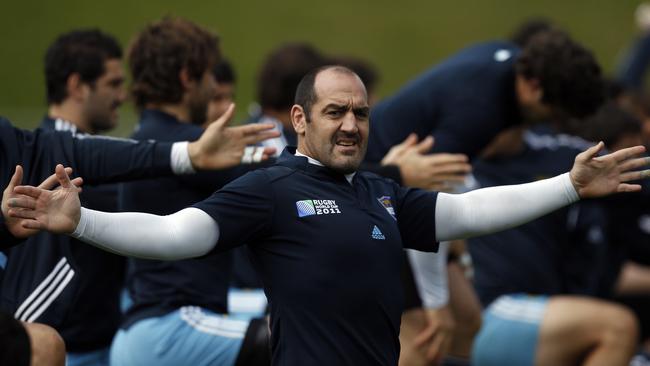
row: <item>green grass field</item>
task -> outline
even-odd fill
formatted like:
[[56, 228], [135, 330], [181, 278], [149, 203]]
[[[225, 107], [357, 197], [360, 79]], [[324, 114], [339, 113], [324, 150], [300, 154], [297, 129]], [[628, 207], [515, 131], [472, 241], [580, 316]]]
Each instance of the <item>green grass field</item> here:
[[[640, 1], [632, 0], [542, 0], [444, 1], [440, 0], [418, 1], [413, 0], [393, 1], [379, 0], [310, 2], [288, 1], [128, 1], [120, 0], [97, 2], [64, 0], [59, 2], [4, 1], [0, 8], [0, 114], [8, 117], [18, 125], [27, 128], [33, 128], [45, 112], [42, 60], [46, 47], [59, 33], [82, 27], [96, 27], [113, 34], [126, 46], [131, 36], [146, 23], [167, 15], [177, 15], [193, 20], [221, 34], [224, 53], [235, 65], [238, 75], [237, 101], [239, 119], [244, 116], [246, 107], [254, 98], [255, 75], [265, 55], [275, 46], [288, 41], [309, 41], [325, 52], [358, 56], [372, 61], [381, 73], [380, 95], [388, 95], [406, 81], [435, 62], [458, 49], [477, 41], [506, 37], [517, 24], [530, 16], [545, 16], [556, 21], [594, 51], [607, 72], [612, 71], [620, 54], [637, 33], [632, 13]], [[121, 126], [114, 134], [128, 135], [136, 117], [131, 106], [122, 109]]]

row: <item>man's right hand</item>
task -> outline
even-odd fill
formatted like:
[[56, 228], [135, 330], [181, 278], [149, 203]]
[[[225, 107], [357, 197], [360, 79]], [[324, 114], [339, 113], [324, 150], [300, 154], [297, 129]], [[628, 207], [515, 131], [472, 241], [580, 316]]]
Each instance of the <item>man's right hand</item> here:
[[442, 153], [428, 154], [434, 142], [433, 138], [429, 136], [418, 143], [416, 134], [411, 134], [401, 143], [392, 147], [382, 161], [382, 165], [395, 165], [399, 167], [402, 178], [402, 182], [404, 186], [440, 191], [450, 190], [454, 185], [463, 183], [467, 174], [471, 171], [471, 166], [468, 162], [468, 157], [463, 154], [456, 154]]
[[[216, 121], [209, 126], [197, 141], [189, 143], [188, 152], [192, 163], [195, 168], [201, 170], [225, 169], [241, 164], [245, 149], [248, 145], [255, 145], [265, 140], [280, 136], [280, 132], [274, 129], [274, 125], [270, 123], [249, 124], [244, 126], [230, 127], [228, 125], [234, 113], [234, 104], [231, 104], [226, 112]], [[275, 153], [275, 148], [259, 148], [263, 150], [261, 161], [266, 160]]]
[[[70, 234], [75, 230], [79, 222], [80, 214], [79, 188], [69, 178], [63, 165], [56, 165], [54, 180], [47, 180], [37, 187], [31, 186], [17, 186], [13, 188], [13, 196], [6, 200], [8, 210], [5, 216], [11, 218], [13, 227], [19, 225], [28, 234], [36, 230], [45, 230], [60, 234]], [[22, 170], [14, 175], [11, 185], [19, 182], [22, 175]], [[54, 190], [47, 190], [57, 182], [61, 187]], [[3, 205], [3, 214], [5, 213]]]

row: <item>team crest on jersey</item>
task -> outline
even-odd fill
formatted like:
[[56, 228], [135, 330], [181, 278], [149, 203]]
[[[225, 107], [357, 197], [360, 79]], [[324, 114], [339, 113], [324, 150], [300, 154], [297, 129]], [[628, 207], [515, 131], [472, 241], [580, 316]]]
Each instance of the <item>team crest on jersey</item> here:
[[321, 215], [340, 214], [341, 212], [338, 206], [334, 200], [305, 200], [297, 201], [296, 204], [297, 212], [299, 217], [303, 217], [315, 215]]
[[389, 196], [384, 196], [377, 198], [379, 202], [386, 210], [391, 216], [392, 218], [396, 220], [396, 217], [394, 208], [392, 205], [391, 197]]

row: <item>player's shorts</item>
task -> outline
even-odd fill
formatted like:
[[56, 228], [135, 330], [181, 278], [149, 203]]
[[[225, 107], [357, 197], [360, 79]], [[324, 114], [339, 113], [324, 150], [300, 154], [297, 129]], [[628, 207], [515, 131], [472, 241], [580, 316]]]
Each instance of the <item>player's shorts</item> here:
[[113, 342], [110, 355], [110, 365], [115, 366], [134, 366], [145, 365], [166, 366], [189, 365], [195, 366], [220, 365], [234, 365], [236, 361], [249, 324], [248, 321], [232, 319], [225, 315], [214, 313], [208, 310], [193, 306], [187, 306], [160, 317], [143, 319], [127, 329], [121, 329], [117, 334]]
[[476, 337], [473, 345], [471, 365], [476, 366], [501, 366], [506, 365], [533, 366], [538, 342], [540, 327], [548, 302], [548, 296], [533, 296], [521, 294], [499, 296], [484, 312], [482, 326]]

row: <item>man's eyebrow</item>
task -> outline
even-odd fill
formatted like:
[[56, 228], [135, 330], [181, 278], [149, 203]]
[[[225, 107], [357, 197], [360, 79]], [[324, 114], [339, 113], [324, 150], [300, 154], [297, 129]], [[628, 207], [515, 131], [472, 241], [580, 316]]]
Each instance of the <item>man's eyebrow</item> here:
[[329, 109], [346, 110], [350, 108], [349, 104], [330, 103], [323, 108], [323, 110]]
[[363, 107], [359, 107], [353, 108], [353, 112], [358, 113], [369, 113], [370, 109], [370, 107], [369, 106], [365, 106]]

